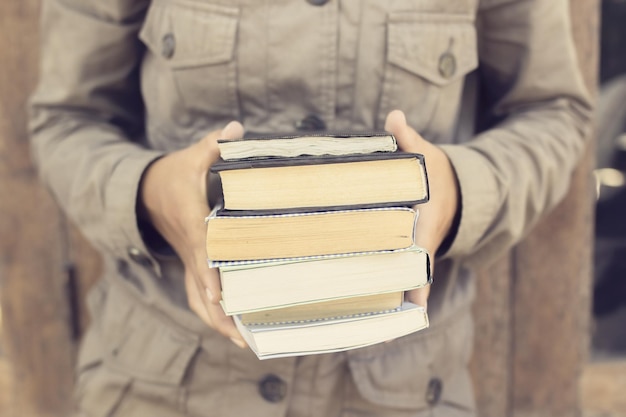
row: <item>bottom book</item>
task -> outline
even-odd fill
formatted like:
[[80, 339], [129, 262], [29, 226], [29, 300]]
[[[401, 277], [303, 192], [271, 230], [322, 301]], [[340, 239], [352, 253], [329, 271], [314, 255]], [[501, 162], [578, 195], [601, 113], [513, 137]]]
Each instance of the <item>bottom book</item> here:
[[401, 306], [395, 309], [379, 312], [326, 319], [272, 324], [243, 324], [240, 315], [233, 316], [236, 326], [250, 347], [260, 359], [265, 359], [326, 353], [341, 351], [363, 347], [401, 337], [428, 327], [428, 317], [425, 308], [405, 301]]

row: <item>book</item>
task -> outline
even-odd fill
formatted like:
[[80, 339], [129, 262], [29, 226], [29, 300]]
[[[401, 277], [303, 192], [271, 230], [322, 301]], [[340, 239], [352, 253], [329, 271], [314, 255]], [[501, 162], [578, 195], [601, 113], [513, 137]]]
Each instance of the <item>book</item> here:
[[422, 248], [413, 246], [405, 250], [386, 251], [338, 256], [313, 257], [273, 261], [234, 263], [218, 263], [222, 290], [222, 305], [226, 314], [230, 315], [267, 309], [272, 309], [328, 300], [408, 290], [421, 287], [431, 283], [429, 254]]
[[392, 207], [363, 209], [319, 211], [315, 212], [259, 215], [235, 213], [216, 207], [206, 219], [207, 225], [206, 251], [209, 261], [274, 259], [400, 249], [411, 247], [414, 241], [414, 229], [418, 211], [405, 207]]
[[328, 207], [339, 209], [355, 206], [363, 207], [413, 205], [428, 201], [428, 184], [423, 155], [403, 152], [390, 152], [358, 155], [254, 159], [231, 161], [217, 161], [211, 168], [211, 172], [219, 174], [222, 185], [224, 206], [226, 210], [287, 211], [300, 211]]
[[287, 323], [244, 325], [241, 320], [241, 316], [234, 316], [234, 320], [237, 327], [244, 339], [259, 358], [264, 359], [335, 352], [363, 347], [401, 337], [414, 332], [428, 327], [428, 318], [424, 308], [405, 301], [399, 308], [370, 314], [358, 314], [335, 318]]
[[394, 136], [385, 132], [377, 132], [373, 133], [326, 133], [302, 135], [271, 135], [253, 137], [236, 140], [217, 140], [222, 159], [227, 161], [238, 159], [272, 157], [294, 157], [304, 155], [318, 156], [325, 155], [339, 155], [381, 152], [393, 152], [397, 150], [397, 144]]
[[404, 291], [395, 291], [395, 292], [358, 296], [354, 297], [342, 298], [304, 304], [300, 304], [279, 308], [256, 311], [241, 314], [241, 321], [244, 325], [257, 324], [270, 324], [328, 319], [350, 315], [374, 313], [376, 312], [395, 309], [401, 306], [404, 296]]

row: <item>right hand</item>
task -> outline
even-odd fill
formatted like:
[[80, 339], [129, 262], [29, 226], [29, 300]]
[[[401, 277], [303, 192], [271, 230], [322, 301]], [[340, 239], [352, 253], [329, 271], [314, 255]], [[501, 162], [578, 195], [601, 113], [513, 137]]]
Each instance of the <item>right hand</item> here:
[[144, 174], [140, 187], [140, 202], [148, 219], [160, 234], [164, 237], [177, 253], [183, 262], [185, 271], [185, 285], [190, 307], [203, 321], [242, 348], [246, 345], [231, 317], [226, 316], [220, 305], [221, 292], [218, 271], [208, 267], [206, 252], [206, 227], [204, 220], [211, 210], [208, 203], [207, 174], [211, 165], [220, 157], [216, 139], [237, 139], [243, 137], [244, 129], [239, 122], [231, 122], [222, 130], [213, 131], [198, 142], [186, 148], [169, 154], [157, 160], [149, 166]]

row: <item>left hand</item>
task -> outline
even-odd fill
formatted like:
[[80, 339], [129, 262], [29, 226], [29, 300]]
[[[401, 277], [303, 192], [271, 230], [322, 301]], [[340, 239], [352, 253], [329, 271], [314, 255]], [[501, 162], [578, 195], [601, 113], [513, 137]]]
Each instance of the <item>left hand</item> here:
[[221, 291], [218, 269], [209, 268], [206, 261], [206, 226], [203, 221], [210, 212], [207, 195], [207, 174], [212, 164], [219, 159], [218, 139], [235, 139], [243, 137], [244, 131], [242, 124], [233, 121], [222, 130], [216, 130], [207, 134], [203, 139], [187, 147], [171, 153], [157, 160], [147, 168], [140, 185], [140, 213], [144, 215], [175, 250], [183, 262], [185, 270], [184, 277], [189, 306], [206, 324], [231, 340], [240, 347], [245, 347], [245, 342], [236, 327], [231, 317], [225, 315], [219, 303]]
[[[419, 215], [415, 232], [415, 243], [428, 251], [431, 256], [432, 265], [434, 265], [434, 257], [439, 247], [449, 233], [458, 208], [460, 193], [457, 179], [453, 168], [445, 153], [438, 147], [423, 139], [414, 129], [407, 125], [405, 114], [397, 109], [388, 114], [385, 125], [385, 130], [393, 134], [396, 138], [400, 149], [406, 152], [420, 153], [424, 155], [428, 174], [430, 193], [430, 198], [427, 203], [419, 205]], [[407, 292], [407, 300], [426, 308], [430, 286]]]

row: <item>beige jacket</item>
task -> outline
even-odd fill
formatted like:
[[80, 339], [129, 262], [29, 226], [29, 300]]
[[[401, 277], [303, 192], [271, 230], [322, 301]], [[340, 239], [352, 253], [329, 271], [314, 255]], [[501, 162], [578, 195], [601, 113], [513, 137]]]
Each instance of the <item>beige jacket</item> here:
[[[220, 415], [300, 415], [298, 409], [318, 415], [357, 415], [365, 409], [385, 415], [457, 415], [471, 415], [472, 401], [465, 365], [471, 349], [471, 324], [468, 313], [473, 287], [467, 268], [485, 264], [519, 240], [539, 218], [565, 195], [572, 171], [583, 148], [591, 107], [583, 87], [570, 35], [568, 0], [116, 0], [50, 0], [43, 2], [41, 80], [32, 100], [32, 147], [42, 176], [66, 211], [105, 256], [106, 278], [92, 297], [94, 325], [86, 340], [81, 359], [81, 403], [85, 410], [132, 412], [134, 402], [144, 394], [144, 406], [168, 398], [168, 407], [197, 416], [208, 408]], [[300, 128], [343, 130], [379, 130], [388, 111], [403, 109], [411, 125], [427, 139], [443, 147], [458, 174], [462, 198], [460, 225], [451, 246], [438, 262], [430, 303], [431, 329], [393, 342], [344, 354], [260, 362], [209, 331], [186, 307], [180, 261], [151, 252], [136, 220], [135, 205], [139, 179], [148, 164], [163, 153], [184, 147], [236, 118], [251, 132], [285, 132]], [[459, 119], [471, 120], [460, 106], [466, 75], [477, 69], [481, 110], [475, 138], [467, 127], [459, 129]]]

